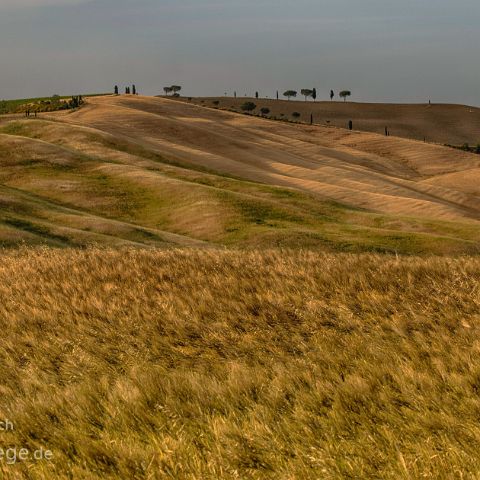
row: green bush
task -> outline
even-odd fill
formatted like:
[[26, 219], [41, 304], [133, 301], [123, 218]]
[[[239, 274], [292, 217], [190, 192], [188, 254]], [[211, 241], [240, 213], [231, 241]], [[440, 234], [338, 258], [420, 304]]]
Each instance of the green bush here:
[[256, 104], [252, 102], [245, 102], [242, 106], [241, 104], [241, 109], [245, 112], [249, 112], [255, 110], [256, 108]]

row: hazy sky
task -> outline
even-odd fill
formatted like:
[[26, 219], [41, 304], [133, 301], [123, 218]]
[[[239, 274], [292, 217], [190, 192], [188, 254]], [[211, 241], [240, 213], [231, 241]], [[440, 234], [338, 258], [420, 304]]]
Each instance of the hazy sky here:
[[296, 89], [316, 87], [321, 97], [326, 99], [330, 90], [350, 89], [356, 101], [442, 101], [480, 105], [480, 0], [101, 0], [0, 0], [0, 98], [111, 91], [115, 83], [122, 85], [136, 83], [141, 93], [162, 94], [162, 87], [173, 83], [183, 85], [186, 95], [221, 95], [225, 92], [254, 93], [273, 96], [276, 90]]

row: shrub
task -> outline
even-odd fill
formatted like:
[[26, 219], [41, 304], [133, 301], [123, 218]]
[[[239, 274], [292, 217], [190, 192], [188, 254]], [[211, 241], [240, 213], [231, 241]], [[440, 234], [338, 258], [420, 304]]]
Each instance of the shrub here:
[[252, 102], [245, 102], [242, 106], [241, 104], [241, 109], [245, 112], [249, 112], [255, 110], [256, 108], [256, 104]]

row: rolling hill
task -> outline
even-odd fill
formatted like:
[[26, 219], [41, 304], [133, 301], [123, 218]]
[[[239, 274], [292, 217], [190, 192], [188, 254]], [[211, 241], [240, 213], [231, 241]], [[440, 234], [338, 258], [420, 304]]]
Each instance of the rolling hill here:
[[158, 98], [123, 96], [90, 97], [86, 106], [77, 111], [43, 114], [36, 119], [0, 119], [0, 181], [3, 205], [0, 238], [4, 245], [46, 243], [59, 246], [96, 244], [135, 245], [273, 246], [301, 247], [315, 246], [330, 250], [353, 251], [394, 251], [402, 253], [445, 253], [474, 252], [478, 251], [480, 205], [478, 181], [480, 157], [452, 149], [399, 138], [333, 128], [287, 124]]
[[[480, 108], [466, 105], [444, 104], [435, 103], [429, 104], [399, 104], [344, 102], [322, 102], [244, 98], [216, 97], [193, 97], [190, 101], [185, 98], [178, 98], [177, 100], [214, 108], [229, 109], [240, 112], [242, 104], [246, 101], [250, 101], [256, 104], [257, 108], [254, 113], [260, 113], [260, 109], [266, 106], [270, 111], [269, 116], [279, 119], [309, 123], [313, 113], [314, 124], [329, 125], [347, 129], [348, 123], [351, 119], [355, 130], [384, 134], [386, 126], [389, 130], [391, 135], [411, 139], [435, 143], [459, 146], [468, 143], [471, 147], [480, 144]], [[299, 113], [301, 117], [296, 118], [291, 115], [295, 112]]]

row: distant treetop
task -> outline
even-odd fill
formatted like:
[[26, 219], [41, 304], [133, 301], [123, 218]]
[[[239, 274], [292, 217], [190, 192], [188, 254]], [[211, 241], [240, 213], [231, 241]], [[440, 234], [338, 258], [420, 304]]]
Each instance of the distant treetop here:
[[179, 93], [182, 89], [182, 87], [178, 85], [171, 85], [173, 86], [164, 87], [163, 89], [165, 93], [167, 96], [171, 93], [173, 93], [174, 96], [179, 96]]
[[309, 89], [303, 89], [302, 88], [301, 93], [305, 98], [305, 101], [307, 101], [307, 98], [313, 96], [313, 90]]
[[283, 96], [287, 97], [289, 101], [293, 96], [293, 98], [297, 96], [297, 91], [293, 90], [288, 90], [284, 92]]

